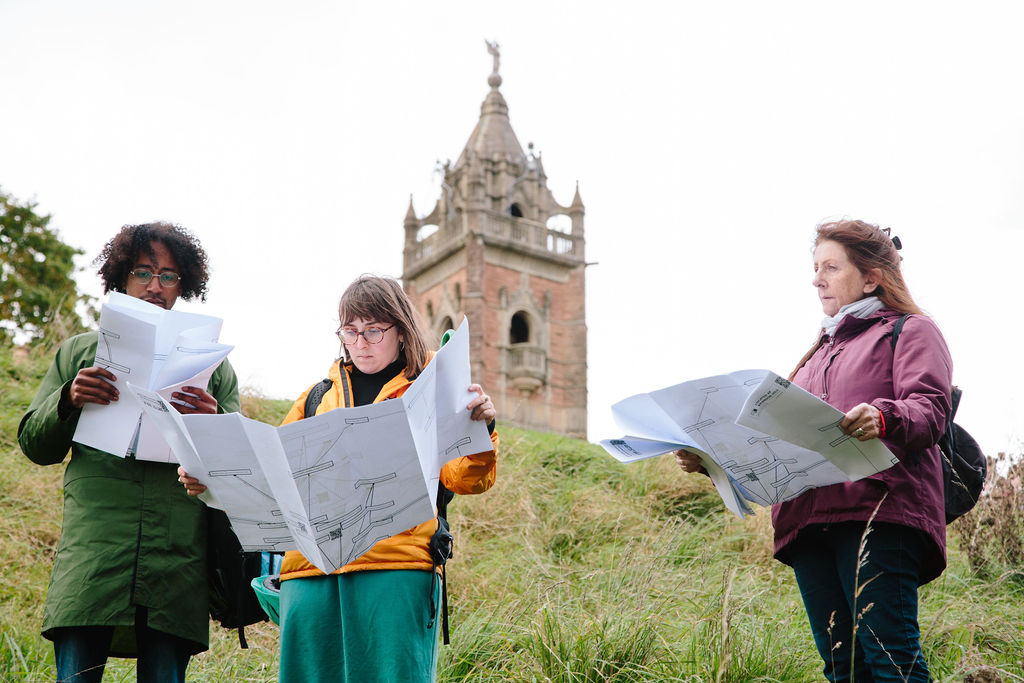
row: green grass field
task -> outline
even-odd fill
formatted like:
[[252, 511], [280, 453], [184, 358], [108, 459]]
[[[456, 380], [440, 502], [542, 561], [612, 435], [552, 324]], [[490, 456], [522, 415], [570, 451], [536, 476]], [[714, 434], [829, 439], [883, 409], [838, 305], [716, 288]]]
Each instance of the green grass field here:
[[[743, 521], [729, 514], [704, 477], [684, 475], [667, 456], [623, 467], [595, 446], [579, 440], [498, 426], [502, 438], [498, 482], [486, 495], [456, 498], [450, 508], [456, 553], [449, 565], [452, 645], [441, 649], [438, 681], [821, 681], [821, 669], [791, 571], [771, 558], [771, 527], [767, 509]], [[1024, 681], [1024, 495], [1018, 490], [985, 503], [950, 529], [950, 564], [944, 575], [921, 590], [921, 622], [926, 659], [939, 681]], [[16, 443], [17, 425], [48, 362], [47, 351], [16, 362], [9, 347], [0, 347], [0, 570], [0, 681], [53, 681], [52, 647], [38, 634], [49, 572], [60, 529], [62, 467], [39, 468], [23, 457]], [[276, 681], [278, 628], [268, 623], [247, 628], [250, 650], [239, 650], [235, 633], [211, 624], [211, 650], [195, 658], [189, 668], [189, 681]], [[275, 424], [289, 403], [247, 395], [243, 405], [248, 415]], [[134, 661], [111, 659], [104, 681], [135, 681]]]

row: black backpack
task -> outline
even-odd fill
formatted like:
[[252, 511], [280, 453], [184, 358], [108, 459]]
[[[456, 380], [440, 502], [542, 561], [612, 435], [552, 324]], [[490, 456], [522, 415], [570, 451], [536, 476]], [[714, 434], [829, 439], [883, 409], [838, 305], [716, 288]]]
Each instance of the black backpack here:
[[264, 621], [268, 618], [251, 586], [251, 581], [264, 573], [268, 553], [243, 551], [226, 514], [221, 510], [207, 507], [207, 543], [208, 595], [210, 616], [225, 628], [238, 630], [240, 648], [248, 648], [244, 632], [245, 626]]
[[[448, 604], [446, 578], [446, 563], [453, 555], [453, 538], [447, 518], [447, 505], [456, 495], [439, 481], [436, 499], [438, 526], [429, 543], [429, 547], [433, 563], [432, 579], [430, 593], [431, 612], [427, 628], [432, 628], [436, 617], [433, 598], [437, 576], [437, 568], [441, 566], [442, 598], [441, 602], [442, 612], [442, 625], [443, 641], [446, 646], [450, 644], [448, 617]], [[324, 396], [333, 384], [329, 378], [325, 378], [311, 388], [304, 403], [304, 418], [314, 416]], [[341, 371], [342, 382], [347, 384], [347, 374]]]
[[[962, 393], [959, 387], [953, 386], [951, 393], [951, 413], [945, 432], [938, 441], [940, 449], [943, 474], [946, 525], [973, 509], [983, 489], [987, 474], [987, 459], [975, 439], [964, 429], [953, 421], [959, 405]], [[891, 338], [891, 347], [894, 353], [899, 335], [909, 314], [904, 314], [895, 322]]]

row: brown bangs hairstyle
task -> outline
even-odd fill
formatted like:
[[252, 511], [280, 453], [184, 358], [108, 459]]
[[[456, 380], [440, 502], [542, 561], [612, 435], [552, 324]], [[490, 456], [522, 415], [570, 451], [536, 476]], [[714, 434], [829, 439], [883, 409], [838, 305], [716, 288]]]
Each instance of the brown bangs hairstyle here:
[[155, 222], [143, 224], [123, 226], [117, 235], [108, 242], [93, 263], [100, 263], [99, 274], [104, 284], [104, 293], [112, 291], [126, 294], [126, 283], [131, 271], [141, 255], [145, 254], [155, 260], [156, 256], [152, 247], [152, 242], [159, 242], [166, 246], [177, 264], [181, 280], [179, 296], [187, 301], [196, 297], [205, 302], [209, 272], [207, 255], [196, 237], [183, 227], [165, 222]]
[[[403, 339], [403, 346], [400, 352], [405, 356], [405, 376], [412, 381], [421, 373], [427, 362], [428, 349], [418, 317], [408, 297], [399, 283], [395, 279], [364, 274], [351, 283], [343, 294], [339, 303], [339, 321], [342, 326], [358, 318], [396, 326]], [[347, 352], [343, 343], [343, 353]]]
[[[862, 275], [876, 268], [880, 274], [878, 287], [867, 296], [877, 296], [886, 308], [902, 313], [924, 315], [913, 299], [902, 275], [900, 264], [902, 259], [888, 231], [864, 221], [848, 219], [824, 223], [817, 226], [814, 244], [815, 248], [824, 241], [831, 240], [843, 246], [849, 259]], [[791, 381], [798, 371], [821, 345], [823, 339], [819, 332], [819, 339], [803, 357], [789, 376]]]

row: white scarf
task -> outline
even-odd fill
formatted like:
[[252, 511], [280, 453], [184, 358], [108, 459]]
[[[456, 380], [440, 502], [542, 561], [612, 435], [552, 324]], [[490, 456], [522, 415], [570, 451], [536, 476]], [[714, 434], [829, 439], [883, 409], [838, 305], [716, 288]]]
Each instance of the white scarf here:
[[838, 325], [843, 318], [848, 314], [858, 318], [866, 318], [874, 313], [884, 307], [884, 305], [877, 296], [869, 296], [841, 307], [835, 316], [826, 316], [822, 322], [822, 326], [825, 332], [829, 337], [833, 336]]

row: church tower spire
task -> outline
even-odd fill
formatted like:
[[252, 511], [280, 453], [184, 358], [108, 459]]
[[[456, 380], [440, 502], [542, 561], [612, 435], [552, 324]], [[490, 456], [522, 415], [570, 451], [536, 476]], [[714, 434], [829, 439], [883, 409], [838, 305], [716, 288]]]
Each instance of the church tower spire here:
[[405, 218], [404, 287], [436, 338], [466, 316], [470, 321], [472, 377], [488, 389], [502, 418], [530, 428], [586, 436], [586, 346], [584, 252], [584, 206], [577, 186], [571, 205], [558, 204], [548, 187], [540, 153], [529, 143], [525, 152], [511, 125], [508, 105], [501, 92], [500, 51], [497, 42], [486, 42], [493, 64], [479, 119], [454, 165], [444, 162], [441, 195], [428, 215], [417, 217], [411, 202]]
[[499, 89], [502, 81], [499, 71], [500, 61], [499, 47], [497, 43], [487, 42], [488, 50], [493, 56], [493, 69], [487, 80], [490, 90], [482, 104], [480, 117], [456, 164], [456, 168], [465, 163], [473, 156], [484, 158], [501, 158], [517, 161], [523, 157], [524, 153], [521, 145], [511, 125], [508, 105]]

